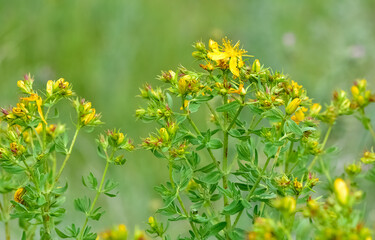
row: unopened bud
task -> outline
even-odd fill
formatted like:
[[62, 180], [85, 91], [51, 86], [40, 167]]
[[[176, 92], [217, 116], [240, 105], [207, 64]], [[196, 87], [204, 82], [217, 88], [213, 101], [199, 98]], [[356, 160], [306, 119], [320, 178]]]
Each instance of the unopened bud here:
[[204, 43], [200, 41], [199, 41], [197, 42], [196, 42], [194, 46], [197, 50], [202, 52], [206, 51], [206, 48]]
[[289, 115], [293, 114], [299, 106], [302, 101], [300, 100], [302, 99], [296, 98], [294, 99], [290, 102], [286, 108], [286, 113]]
[[260, 72], [261, 68], [260, 61], [258, 59], [254, 59], [256, 60], [254, 61], [251, 69], [252, 72], [256, 73]]
[[339, 178], [337, 178], [334, 182], [334, 192], [336, 197], [338, 201], [341, 205], [345, 205], [348, 203], [349, 193], [349, 189], [347, 185], [343, 179]]

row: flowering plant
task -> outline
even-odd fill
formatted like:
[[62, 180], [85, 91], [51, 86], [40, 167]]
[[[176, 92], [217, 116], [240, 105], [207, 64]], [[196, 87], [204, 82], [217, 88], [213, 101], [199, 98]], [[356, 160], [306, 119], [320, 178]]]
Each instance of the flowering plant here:
[[[342, 90], [334, 92], [333, 100], [323, 108], [319, 103], [314, 103], [303, 87], [286, 75], [262, 66], [259, 60], [251, 61], [239, 44], [223, 38], [223, 44], [210, 40], [207, 48], [203, 42], [196, 42], [193, 57], [202, 62], [199, 66], [205, 71], [200, 72], [181, 67], [174, 71], [164, 71], [159, 78], [167, 86], [154, 88], [147, 84], [141, 90], [140, 96], [148, 102], [147, 108], [139, 108], [136, 112], [136, 117], [147, 123], [154, 122], [158, 125], [156, 132], [143, 139], [142, 147], [149, 150], [169, 167], [169, 181], [154, 188], [162, 197], [164, 204], [149, 220], [149, 235], [163, 239], [172, 239], [166, 227], [176, 221], [186, 221], [189, 226], [189, 230], [179, 229], [178, 239], [206, 239], [214, 237], [218, 239], [326, 239], [371, 239], [371, 230], [364, 225], [363, 211], [357, 208], [364, 196], [355, 180], [361, 171], [361, 163], [358, 161], [346, 167], [346, 173], [338, 177], [329, 168], [333, 162], [332, 157], [337, 150], [333, 147], [326, 147], [331, 131], [340, 116], [355, 114], [375, 138], [370, 119], [365, 114], [366, 107], [375, 100], [375, 96], [367, 87], [366, 80], [358, 80], [351, 89], [352, 97]], [[367, 151], [360, 161], [365, 164], [374, 164], [374, 152]], [[375, 168], [365, 174], [373, 181]], [[203, 119], [209, 114], [210, 124], [198, 119]], [[169, 224], [162, 224], [166, 219]]]
[[[239, 44], [223, 39], [222, 45], [210, 39], [208, 47], [202, 42], [196, 42], [193, 56], [201, 62], [202, 71], [194, 71], [183, 67], [163, 72], [159, 78], [166, 85], [155, 88], [146, 83], [140, 90], [140, 96], [147, 101], [147, 107], [136, 109], [136, 117], [144, 122], [157, 124], [156, 131], [143, 138], [139, 147], [151, 151], [168, 169], [168, 182], [155, 187], [163, 200], [163, 205], [148, 221], [147, 235], [156, 239], [283, 239], [357, 239], [370, 240], [372, 234], [365, 217], [365, 195], [361, 188], [360, 179], [375, 182], [375, 154], [373, 150], [366, 150], [361, 158], [346, 166], [345, 171], [337, 172], [332, 169], [338, 150], [334, 147], [327, 147], [330, 135], [341, 116], [355, 115], [375, 140], [375, 134], [371, 120], [367, 113], [368, 106], [375, 101], [375, 94], [368, 89], [366, 80], [357, 80], [351, 88], [351, 96], [343, 90], [335, 91], [331, 102], [323, 106], [309, 98], [305, 89], [286, 75], [262, 66], [259, 60], [250, 61], [249, 57]], [[106, 131], [97, 138], [98, 153], [106, 162], [100, 181], [91, 173], [82, 178], [83, 185], [95, 192], [93, 198], [84, 196], [74, 200], [75, 209], [85, 214], [80, 225], [74, 223], [63, 229], [58, 226], [64, 219], [64, 198], [68, 185], [62, 182], [61, 177], [70, 159], [78, 136], [82, 129], [90, 130], [102, 124], [101, 117], [87, 100], [75, 96], [71, 84], [63, 79], [48, 81], [45, 90], [39, 92], [33, 88], [33, 78], [28, 74], [16, 84], [24, 94], [13, 108], [3, 109], [0, 125], [0, 192], [3, 198], [0, 202], [0, 219], [5, 225], [5, 240], [11, 239], [10, 222], [18, 218], [22, 240], [42, 239], [128, 240], [128, 230], [123, 223], [99, 234], [89, 226], [89, 220], [99, 220], [104, 212], [96, 204], [102, 193], [112, 198], [117, 195], [112, 191], [119, 185], [106, 177], [110, 165], [122, 165], [127, 161], [122, 152], [131, 151], [136, 147], [124, 133], [116, 129]], [[61, 123], [57, 102], [73, 104], [76, 115], [73, 134], [70, 138], [67, 126]], [[172, 231], [168, 227], [179, 221], [184, 222], [188, 227]], [[136, 231], [134, 235], [135, 240], [147, 239], [142, 231]], [[368, 170], [362, 170], [362, 165], [369, 165]], [[205, 117], [210, 121], [196, 121]]]
[[[111, 197], [116, 196], [111, 192], [118, 185], [114, 181], [105, 179], [109, 164], [123, 165], [125, 161], [124, 155], [118, 155], [122, 150], [131, 151], [134, 147], [129, 139], [122, 132], [115, 130], [108, 130], [105, 135], [100, 135], [98, 141], [100, 155], [107, 161], [100, 183], [92, 173], [83, 179], [83, 184], [97, 193], [92, 201], [88, 196], [74, 200], [75, 208], [85, 214], [82, 226], [78, 227], [73, 224], [64, 231], [58, 229], [57, 225], [62, 221], [66, 210], [63, 204], [65, 199], [64, 194], [69, 184], [61, 182], [61, 176], [72, 153], [78, 135], [81, 129], [90, 129], [102, 124], [101, 115], [97, 114], [91, 103], [82, 98], [76, 97], [70, 83], [61, 78], [56, 81], [48, 80], [45, 91], [38, 91], [33, 88], [34, 79], [30, 75], [26, 75], [24, 80], [20, 80], [17, 84], [23, 94], [16, 106], [8, 109], [2, 109], [0, 137], [0, 150], [1, 184], [0, 191], [3, 196], [3, 200], [0, 204], [1, 221], [5, 222], [5, 239], [9, 240], [11, 236], [9, 225], [11, 219], [19, 218], [19, 225], [23, 240], [34, 239], [38, 237], [42, 239], [70, 238], [81, 239], [96, 239], [96, 235], [87, 224], [89, 219], [99, 220], [102, 214], [101, 208], [96, 206], [96, 202], [101, 193]], [[61, 123], [57, 103], [64, 99], [72, 104], [76, 112], [75, 133], [70, 139], [66, 125]]]

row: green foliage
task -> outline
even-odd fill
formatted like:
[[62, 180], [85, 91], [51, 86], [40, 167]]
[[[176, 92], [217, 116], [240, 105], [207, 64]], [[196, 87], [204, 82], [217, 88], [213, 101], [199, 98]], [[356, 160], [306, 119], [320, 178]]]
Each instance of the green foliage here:
[[[73, 224], [62, 232], [57, 227], [64, 219], [66, 209], [64, 204], [68, 183], [62, 183], [60, 177], [72, 153], [79, 131], [84, 128], [90, 129], [102, 124], [101, 117], [91, 105], [91, 102], [75, 97], [70, 83], [61, 78], [56, 81], [48, 80], [45, 91], [34, 90], [33, 86], [34, 80], [30, 75], [26, 75], [24, 79], [16, 82], [23, 94], [16, 106], [8, 109], [2, 109], [0, 137], [0, 176], [2, 180], [0, 188], [3, 199], [0, 204], [1, 220], [5, 223], [6, 233], [6, 240], [10, 240], [9, 223], [14, 219], [19, 219], [19, 232], [22, 232], [22, 239], [54, 239], [58, 236], [62, 238], [87, 239], [96, 239], [97, 235], [87, 224], [89, 219], [98, 221], [104, 213], [100, 207], [95, 207], [96, 202], [101, 193], [111, 197], [117, 196], [112, 191], [119, 185], [110, 179], [104, 180], [110, 163], [118, 165], [125, 163], [125, 158], [119, 151], [130, 151], [134, 148], [130, 140], [122, 132], [115, 130], [108, 130], [105, 135], [100, 135], [98, 142], [100, 151], [104, 153], [106, 164], [100, 184], [91, 172], [86, 179], [82, 178], [83, 185], [97, 193], [93, 200], [87, 196], [76, 199], [74, 205], [76, 210], [85, 214], [85, 220], [82, 228], [78, 228]], [[72, 104], [77, 114], [74, 137], [70, 138], [65, 124], [60, 123], [58, 108], [62, 106], [56, 104], [61, 101], [68, 106]], [[50, 116], [53, 111], [54, 115]]]
[[[364, 197], [354, 179], [361, 172], [360, 163], [348, 166], [346, 175], [335, 177], [330, 169], [330, 160], [335, 152], [334, 148], [325, 148], [328, 138], [339, 116], [356, 114], [375, 139], [370, 120], [365, 114], [365, 107], [375, 101], [375, 95], [367, 88], [365, 80], [358, 80], [351, 90], [352, 98], [344, 91], [335, 92], [331, 103], [323, 110], [320, 104], [312, 102], [304, 88], [286, 75], [262, 66], [257, 59], [250, 64], [245, 50], [239, 48], [239, 43], [234, 44], [223, 38], [223, 46], [210, 39], [207, 49], [203, 42], [197, 42], [192, 56], [203, 62], [200, 66], [205, 72], [196, 72], [180, 66], [176, 72], [171, 70], [163, 72], [159, 79], [168, 86], [154, 88], [147, 84], [139, 95], [147, 101], [147, 107], [136, 110], [137, 117], [147, 123], [156, 122], [159, 127], [156, 132], [143, 139], [142, 147], [149, 150], [169, 167], [169, 181], [154, 188], [165, 203], [157, 211], [159, 221], [150, 216], [148, 233], [155, 238], [171, 239], [170, 232], [160, 220], [167, 221], [167, 227], [180, 220], [189, 224], [189, 229], [180, 229], [178, 239], [208, 239], [212, 237], [219, 239], [292, 239], [296, 236], [302, 236], [306, 239], [371, 239], [371, 232], [364, 224], [364, 212], [356, 207]], [[194, 118], [194, 113], [205, 112], [204, 105], [210, 114], [210, 124], [203, 124], [201, 113], [198, 123]], [[375, 154], [367, 151], [362, 159], [363, 163], [374, 164]], [[371, 169], [366, 175], [371, 179], [374, 174]], [[320, 134], [326, 129], [325, 124], [328, 129], [324, 137]], [[181, 108], [175, 107], [179, 100]]]

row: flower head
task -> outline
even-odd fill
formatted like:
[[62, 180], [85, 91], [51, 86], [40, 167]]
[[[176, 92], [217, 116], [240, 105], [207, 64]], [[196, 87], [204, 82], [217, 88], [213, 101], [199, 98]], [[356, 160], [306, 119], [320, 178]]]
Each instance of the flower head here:
[[235, 77], [239, 77], [240, 73], [240, 69], [244, 66], [244, 63], [242, 59], [243, 56], [247, 56], [249, 55], [244, 55], [247, 51], [244, 50], [239, 48], [239, 46], [240, 42], [238, 42], [234, 45], [232, 45], [231, 41], [224, 38], [223, 41], [223, 47], [220, 47], [217, 42], [216, 42], [212, 40], [209, 41], [209, 47], [210, 49], [207, 54], [207, 57], [212, 60], [217, 62], [218, 63], [221, 61], [228, 62], [229, 60], [229, 68], [232, 73]]

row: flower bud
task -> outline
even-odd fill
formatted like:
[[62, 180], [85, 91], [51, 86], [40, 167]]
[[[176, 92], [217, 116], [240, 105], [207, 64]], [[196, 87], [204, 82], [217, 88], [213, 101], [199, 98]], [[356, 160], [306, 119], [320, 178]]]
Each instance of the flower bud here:
[[156, 226], [156, 225], [154, 217], [150, 216], [148, 220], [148, 222], [152, 229], [153, 228]]
[[289, 196], [286, 197], [278, 199], [275, 200], [274, 203], [275, 208], [279, 209], [279, 210], [288, 214], [291, 214], [295, 212], [296, 206], [296, 201], [293, 197]]
[[366, 89], [367, 84], [367, 80], [363, 79], [359, 80], [357, 80], [357, 84], [358, 88], [362, 90]]
[[258, 59], [254, 59], [256, 60], [254, 61], [251, 69], [251, 72], [256, 73], [260, 72], [261, 68], [260, 61]]
[[322, 106], [318, 103], [314, 103], [310, 109], [310, 113], [313, 117], [314, 116], [318, 115], [322, 108]]
[[359, 90], [357, 86], [355, 85], [354, 84], [351, 88], [351, 92], [353, 96], [353, 97], [357, 97], [359, 94]]
[[114, 160], [114, 163], [117, 165], [122, 165], [126, 162], [126, 158], [125, 160], [124, 155], [119, 155], [121, 156], [117, 156]]
[[345, 172], [350, 176], [354, 176], [360, 173], [362, 169], [361, 167], [361, 163], [360, 162], [358, 163], [353, 163], [345, 167]]
[[293, 99], [287, 106], [286, 109], [286, 113], [289, 115], [293, 114], [299, 106], [301, 102], [301, 99], [297, 98]]
[[136, 111], [136, 116], [137, 118], [141, 118], [146, 114], [146, 110], [142, 108], [138, 109]]
[[54, 90], [53, 88], [54, 82], [51, 80], [50, 79], [47, 83], [46, 88], [47, 95], [48, 97], [53, 95]]
[[289, 179], [286, 175], [284, 175], [280, 178], [276, 178], [275, 180], [278, 185], [279, 186], [284, 188], [289, 186], [291, 181]]
[[206, 55], [203, 53], [199, 51], [194, 51], [192, 54], [193, 57], [199, 60], [204, 59]]
[[159, 131], [161, 137], [164, 142], [168, 142], [169, 140], [169, 136], [168, 132], [165, 128], [161, 128]]
[[194, 46], [197, 50], [201, 52], [205, 52], [206, 50], [205, 44], [203, 42], [199, 41], [195, 43]]
[[371, 151], [370, 153], [370, 151], [366, 151], [361, 159], [361, 163], [362, 162], [365, 164], [371, 164], [375, 162], [375, 153]]
[[22, 188], [18, 188], [14, 194], [14, 201], [22, 204], [23, 203], [23, 199], [22, 198], [26, 191], [25, 189], [21, 187]]
[[300, 194], [303, 188], [302, 182], [299, 182], [297, 178], [295, 178], [293, 182], [293, 186], [294, 190], [298, 196]]
[[339, 178], [337, 178], [334, 182], [334, 191], [336, 198], [341, 205], [345, 205], [348, 203], [349, 193], [349, 189], [347, 185], [343, 179]]
[[161, 76], [159, 78], [161, 81], [166, 82], [171, 82], [171, 80], [175, 78], [176, 74], [174, 71], [170, 70], [165, 72], [163, 71]]

